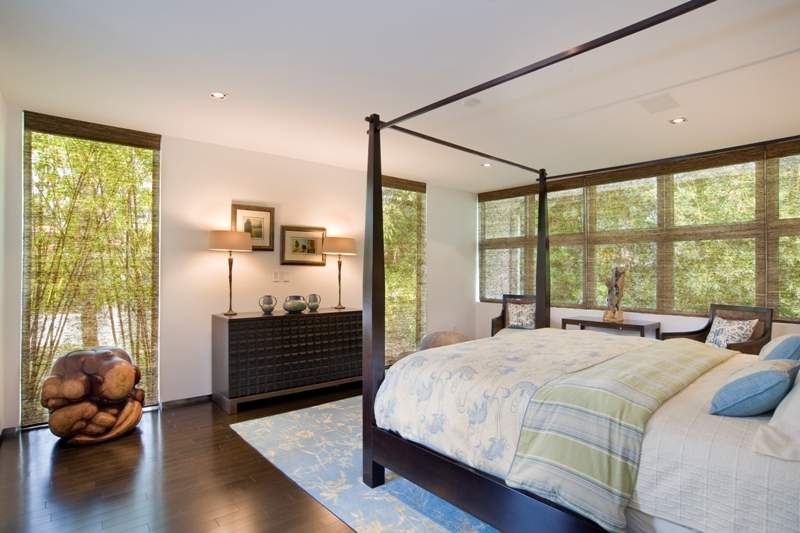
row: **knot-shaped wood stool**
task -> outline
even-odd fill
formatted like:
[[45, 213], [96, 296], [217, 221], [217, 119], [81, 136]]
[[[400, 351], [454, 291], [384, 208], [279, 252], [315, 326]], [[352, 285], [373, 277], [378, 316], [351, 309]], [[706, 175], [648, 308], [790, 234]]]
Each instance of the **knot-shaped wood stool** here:
[[42, 392], [42, 405], [49, 409], [49, 427], [53, 433], [73, 444], [89, 444], [102, 442], [121, 436], [134, 428], [141, 419], [145, 392], [135, 386], [140, 381], [140, 373], [127, 352], [119, 348], [99, 347], [69, 353], [57, 359], [48, 378], [44, 382]]

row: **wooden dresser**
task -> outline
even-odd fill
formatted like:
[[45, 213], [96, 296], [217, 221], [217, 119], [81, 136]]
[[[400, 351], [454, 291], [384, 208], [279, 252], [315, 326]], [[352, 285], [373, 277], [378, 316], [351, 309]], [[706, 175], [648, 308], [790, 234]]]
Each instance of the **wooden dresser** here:
[[219, 314], [212, 315], [212, 388], [214, 401], [228, 413], [236, 413], [238, 403], [361, 380], [362, 344], [362, 312], [357, 309], [326, 309], [298, 314], [290, 314], [277, 310], [271, 315], [256, 313], [242, 313], [230, 317]]

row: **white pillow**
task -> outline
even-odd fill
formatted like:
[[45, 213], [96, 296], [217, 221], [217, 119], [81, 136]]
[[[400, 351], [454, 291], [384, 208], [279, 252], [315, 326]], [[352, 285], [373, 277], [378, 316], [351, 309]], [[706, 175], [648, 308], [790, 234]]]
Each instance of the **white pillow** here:
[[752, 450], [757, 453], [770, 456], [789, 461], [800, 461], [800, 376], [797, 377], [793, 389], [784, 398], [775, 410], [768, 424], [761, 426], [757, 431], [752, 444]]
[[758, 319], [748, 320], [729, 320], [716, 316], [714, 319], [705, 343], [723, 348], [726, 348], [728, 344], [743, 342], [749, 340], [758, 322]]

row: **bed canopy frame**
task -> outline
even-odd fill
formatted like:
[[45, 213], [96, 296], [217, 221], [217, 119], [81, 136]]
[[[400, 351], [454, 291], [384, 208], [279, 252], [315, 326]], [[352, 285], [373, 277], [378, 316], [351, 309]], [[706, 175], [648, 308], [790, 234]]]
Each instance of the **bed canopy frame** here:
[[535, 173], [538, 184], [538, 199], [536, 281], [536, 327], [550, 327], [550, 289], [549, 240], [547, 209], [547, 173], [545, 169], [519, 163], [463, 146], [403, 127], [398, 124], [434, 110], [669, 21], [714, 2], [716, 0], [691, 0], [670, 9], [442, 99], [388, 121], [382, 121], [377, 113], [368, 116], [368, 152], [363, 295], [363, 405], [363, 482], [372, 489], [385, 483], [385, 468], [389, 469], [502, 531], [529, 531], [533, 530], [573, 532], [601, 529], [595, 523], [542, 497], [507, 486], [503, 480], [482, 472], [376, 426], [374, 415], [374, 400], [385, 373], [385, 288], [382, 203], [381, 130], [389, 129], [453, 149]]

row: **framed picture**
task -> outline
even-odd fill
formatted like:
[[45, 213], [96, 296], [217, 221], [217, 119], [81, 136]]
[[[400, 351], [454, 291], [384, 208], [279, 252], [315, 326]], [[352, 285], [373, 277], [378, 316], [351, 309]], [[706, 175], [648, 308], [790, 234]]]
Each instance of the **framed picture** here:
[[231, 230], [250, 233], [252, 241], [252, 247], [253, 251], [274, 251], [274, 221], [275, 209], [271, 207], [258, 206], [238, 204], [234, 203], [231, 208]]
[[280, 263], [284, 265], [295, 265], [324, 266], [326, 262], [326, 256], [322, 254], [322, 247], [326, 232], [325, 228], [302, 226], [281, 226], [281, 258]]

